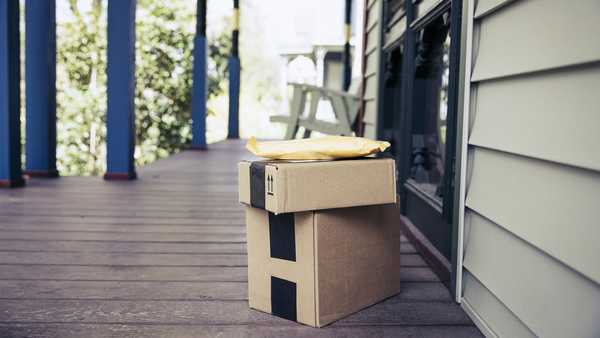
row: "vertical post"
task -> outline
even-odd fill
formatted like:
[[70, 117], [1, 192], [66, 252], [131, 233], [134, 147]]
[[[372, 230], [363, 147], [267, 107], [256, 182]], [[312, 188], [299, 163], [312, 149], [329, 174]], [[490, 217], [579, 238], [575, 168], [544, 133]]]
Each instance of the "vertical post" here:
[[0, 187], [16, 187], [24, 185], [21, 169], [20, 111], [20, 47], [19, 24], [19, 0], [0, 0]]
[[134, 97], [135, 93], [135, 20], [136, 0], [108, 0], [108, 7], [107, 85], [107, 171], [103, 178], [110, 180], [122, 180], [135, 179], [136, 175], [134, 163], [135, 133]]
[[240, 83], [240, 70], [239, 47], [239, 26], [240, 21], [239, 0], [233, 0], [234, 5], [233, 12], [233, 21], [232, 44], [231, 54], [228, 61], [229, 71], [229, 107], [228, 130], [228, 139], [235, 139], [239, 138], [239, 105]]
[[207, 148], [206, 143], [206, 112], [207, 90], [207, 52], [206, 29], [206, 18], [207, 0], [197, 0], [197, 12], [196, 33], [194, 41], [194, 45], [192, 103], [192, 140], [191, 149], [205, 150]]
[[344, 91], [348, 91], [351, 81], [352, 74], [351, 67], [351, 52], [350, 41], [352, 29], [351, 23], [352, 5], [352, 0], [345, 0], [344, 32], [344, 38], [343, 65], [343, 81], [342, 83]]
[[322, 47], [317, 47], [315, 51], [316, 75], [316, 85], [320, 87], [323, 87], [325, 82], [325, 59], [327, 52], [327, 50]]
[[25, 5], [26, 36], [25, 43], [26, 113], [26, 172], [29, 176], [52, 177], [58, 177], [56, 166], [56, 87], [55, 83], [56, 75], [56, 30], [55, 25], [56, 19], [55, 0], [40, 1], [36, 0], [26, 0]]

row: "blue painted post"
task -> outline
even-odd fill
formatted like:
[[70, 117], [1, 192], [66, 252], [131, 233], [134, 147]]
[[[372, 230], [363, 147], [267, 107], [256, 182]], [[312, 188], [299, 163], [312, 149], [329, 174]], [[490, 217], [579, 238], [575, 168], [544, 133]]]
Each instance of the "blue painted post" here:
[[232, 35], [232, 47], [231, 54], [228, 61], [229, 75], [229, 108], [228, 131], [228, 139], [235, 139], [239, 138], [239, 105], [240, 83], [240, 71], [239, 46], [239, 20], [240, 16], [239, 11], [239, 0], [234, 0], [234, 25]]
[[207, 149], [206, 140], [206, 112], [207, 90], [207, 52], [206, 29], [206, 0], [197, 0], [197, 12], [196, 33], [194, 41], [193, 85], [192, 92], [192, 140], [191, 149], [203, 150]]
[[135, 83], [135, 20], [136, 0], [108, 0], [108, 9], [107, 84], [107, 171], [103, 178], [110, 180], [127, 180], [136, 178], [134, 161], [135, 139], [135, 124], [134, 105]]
[[25, 5], [26, 37], [25, 43], [26, 113], [26, 168], [25, 173], [30, 176], [51, 177], [58, 177], [56, 166], [56, 34], [55, 21], [56, 23], [55, 0], [26, 0]]
[[344, 39], [343, 66], [343, 76], [342, 83], [344, 91], [348, 91], [349, 87], [350, 87], [352, 74], [351, 67], [351, 49], [350, 45], [351, 33], [352, 32], [351, 27], [352, 0], [345, 0], [344, 30]]
[[20, 47], [19, 24], [19, 0], [0, 0], [0, 187], [18, 187], [24, 185], [21, 168], [20, 111]]

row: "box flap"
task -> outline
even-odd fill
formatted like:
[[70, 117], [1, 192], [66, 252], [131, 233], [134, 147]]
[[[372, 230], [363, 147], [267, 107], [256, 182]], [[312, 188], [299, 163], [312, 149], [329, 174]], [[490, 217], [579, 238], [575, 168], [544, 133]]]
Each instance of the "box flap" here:
[[276, 213], [280, 213], [360, 206], [396, 203], [395, 162], [391, 159], [356, 159], [354, 160], [326, 161], [292, 162], [278, 161], [240, 162], [239, 167], [239, 194], [240, 202]]

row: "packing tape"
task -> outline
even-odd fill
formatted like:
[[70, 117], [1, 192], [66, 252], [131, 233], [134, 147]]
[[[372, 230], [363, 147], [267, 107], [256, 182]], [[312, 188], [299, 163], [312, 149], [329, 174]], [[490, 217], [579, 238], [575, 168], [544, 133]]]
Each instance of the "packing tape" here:
[[292, 282], [272, 276], [271, 279], [271, 300], [272, 314], [279, 317], [297, 322], [297, 308], [296, 283]]
[[294, 213], [285, 213], [277, 215], [270, 212], [268, 214], [269, 228], [269, 232], [270, 254], [271, 258], [276, 258], [296, 262], [295, 231]]
[[265, 168], [266, 162], [255, 161], [251, 163], [250, 168], [250, 202], [251, 206], [256, 208], [265, 209]]

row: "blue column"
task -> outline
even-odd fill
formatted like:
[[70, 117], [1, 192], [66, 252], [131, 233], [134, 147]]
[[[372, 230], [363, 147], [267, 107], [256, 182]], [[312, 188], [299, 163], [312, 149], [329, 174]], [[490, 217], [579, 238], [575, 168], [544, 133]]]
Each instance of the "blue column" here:
[[350, 42], [352, 30], [351, 27], [352, 3], [352, 0], [345, 0], [344, 31], [344, 39], [343, 66], [343, 73], [342, 86], [344, 91], [348, 91], [349, 87], [350, 87], [352, 74], [351, 67], [351, 49]]
[[26, 123], [26, 169], [25, 173], [31, 176], [52, 177], [58, 177], [56, 166], [56, 34], [55, 24], [56, 20], [55, 0], [26, 0], [25, 7], [26, 34], [25, 45]]
[[192, 140], [191, 149], [205, 150], [207, 148], [206, 141], [206, 112], [207, 90], [207, 53], [206, 30], [206, 0], [197, 0], [197, 12], [196, 33], [194, 41], [193, 72], [192, 105]]
[[103, 178], [110, 180], [122, 180], [135, 179], [136, 175], [134, 163], [135, 133], [134, 99], [135, 89], [135, 20], [136, 0], [108, 0], [108, 7], [107, 84], [107, 171]]
[[0, 0], [0, 187], [16, 187], [24, 185], [21, 169], [20, 110], [20, 48], [19, 25], [19, 0]]
[[232, 47], [231, 54], [228, 60], [229, 78], [229, 108], [228, 131], [228, 139], [235, 139], [239, 138], [239, 105], [240, 83], [240, 74], [239, 43], [239, 0], [234, 0], [234, 26], [232, 34]]

